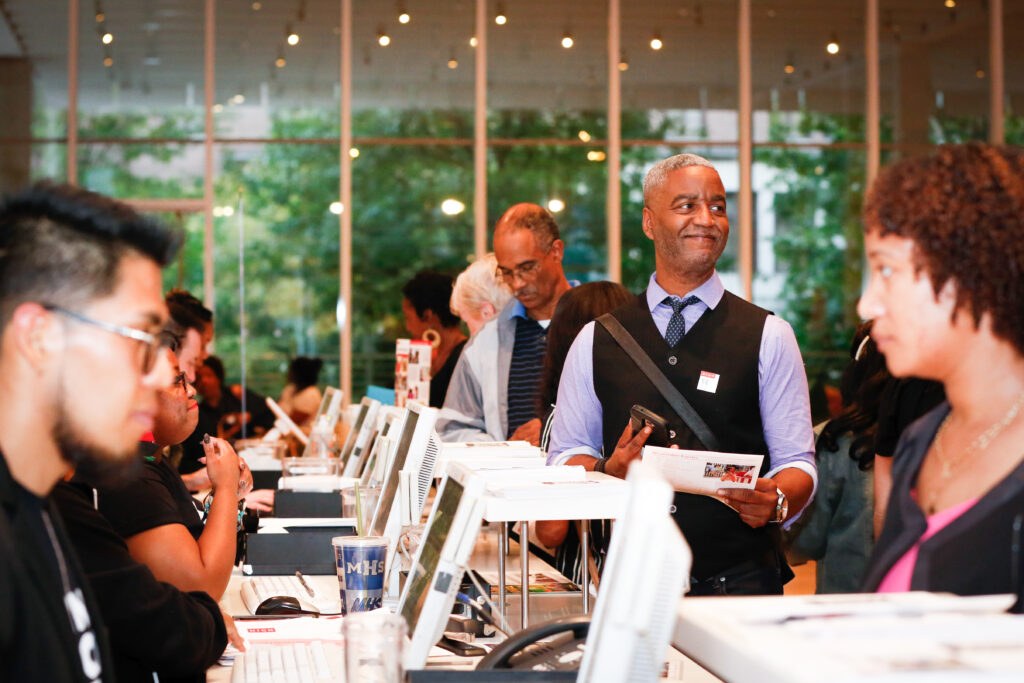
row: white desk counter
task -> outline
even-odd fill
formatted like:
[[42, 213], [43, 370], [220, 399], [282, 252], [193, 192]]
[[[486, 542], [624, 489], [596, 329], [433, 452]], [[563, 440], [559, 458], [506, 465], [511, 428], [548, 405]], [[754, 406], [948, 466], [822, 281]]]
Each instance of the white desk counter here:
[[883, 596], [874, 594], [740, 598], [683, 598], [678, 607], [673, 646], [712, 672], [731, 683], [807, 683], [860, 681], [905, 683], [921, 681], [1024, 681], [1024, 616], [1003, 613], [1013, 601], [1012, 596], [959, 597], [926, 592]]

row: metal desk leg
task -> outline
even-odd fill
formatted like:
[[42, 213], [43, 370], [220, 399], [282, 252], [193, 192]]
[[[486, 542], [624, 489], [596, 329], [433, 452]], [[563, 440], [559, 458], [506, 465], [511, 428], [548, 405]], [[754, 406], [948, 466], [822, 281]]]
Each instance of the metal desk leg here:
[[524, 630], [527, 626], [528, 621], [529, 575], [529, 559], [528, 522], [520, 522], [520, 542], [521, 564], [522, 577], [521, 588], [521, 623]]
[[510, 546], [510, 536], [511, 526], [512, 526], [510, 522], [503, 522], [504, 536], [504, 542], [502, 546], [502, 549], [505, 555], [509, 555], [511, 551]]
[[582, 520], [580, 527], [581, 532], [580, 539], [582, 550], [582, 598], [584, 614], [590, 614], [589, 577], [589, 562], [590, 558], [589, 547], [589, 542], [590, 520]]
[[499, 599], [499, 611], [503, 621], [506, 619], [506, 601], [507, 597], [506, 584], [506, 546], [508, 538], [508, 528], [506, 523], [502, 522], [499, 526], [498, 550], [498, 563]]

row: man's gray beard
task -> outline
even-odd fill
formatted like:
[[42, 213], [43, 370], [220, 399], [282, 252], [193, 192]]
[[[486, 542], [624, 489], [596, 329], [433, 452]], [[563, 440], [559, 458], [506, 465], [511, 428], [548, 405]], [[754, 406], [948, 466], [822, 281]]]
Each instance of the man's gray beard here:
[[76, 479], [94, 486], [116, 487], [134, 479], [140, 470], [140, 461], [135, 455], [136, 449], [122, 453], [87, 443], [77, 435], [69, 417], [61, 404], [58, 409], [58, 414], [51, 435], [63, 460], [74, 470]]

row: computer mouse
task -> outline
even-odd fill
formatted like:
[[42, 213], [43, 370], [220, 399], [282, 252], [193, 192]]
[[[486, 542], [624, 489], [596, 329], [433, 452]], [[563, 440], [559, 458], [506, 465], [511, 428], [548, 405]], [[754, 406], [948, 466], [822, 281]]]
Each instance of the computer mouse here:
[[310, 613], [302, 609], [299, 602], [295, 597], [289, 596], [273, 596], [262, 601], [254, 613], [259, 616], [270, 615], [279, 615], [283, 616]]

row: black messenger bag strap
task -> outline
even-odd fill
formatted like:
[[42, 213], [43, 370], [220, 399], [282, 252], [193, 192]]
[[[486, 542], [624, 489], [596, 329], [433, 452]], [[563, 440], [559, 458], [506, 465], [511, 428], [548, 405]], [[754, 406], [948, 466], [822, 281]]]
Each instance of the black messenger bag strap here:
[[638, 367], [648, 378], [668, 402], [673, 409], [705, 447], [711, 451], [722, 451], [717, 438], [709, 427], [683, 395], [678, 391], [634, 338], [611, 313], [598, 317], [597, 322], [603, 326], [617, 343], [631, 358]]

